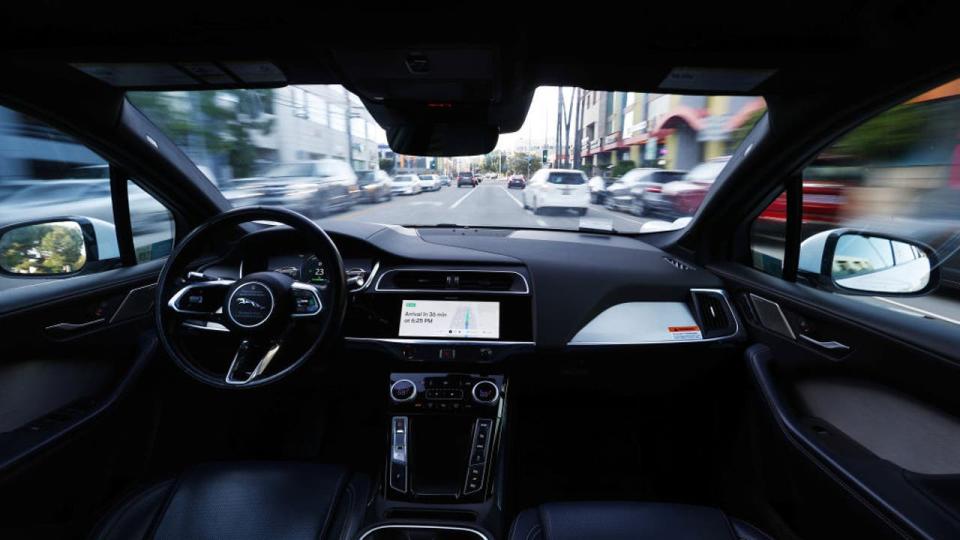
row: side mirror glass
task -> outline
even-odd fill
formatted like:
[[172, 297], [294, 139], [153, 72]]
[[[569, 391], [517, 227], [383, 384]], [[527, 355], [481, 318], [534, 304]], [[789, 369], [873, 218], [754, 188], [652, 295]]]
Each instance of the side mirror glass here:
[[930, 247], [918, 242], [878, 233], [840, 229], [835, 229], [812, 236], [801, 244], [799, 272], [804, 276], [817, 282], [820, 287], [842, 293], [860, 295], [903, 296], [927, 294], [939, 285], [938, 260], [935, 253]]
[[0, 233], [0, 270], [6, 274], [48, 276], [68, 275], [78, 273], [88, 263], [88, 258], [95, 259], [95, 250], [90, 250], [91, 236], [78, 221], [68, 220], [49, 221], [10, 226]]

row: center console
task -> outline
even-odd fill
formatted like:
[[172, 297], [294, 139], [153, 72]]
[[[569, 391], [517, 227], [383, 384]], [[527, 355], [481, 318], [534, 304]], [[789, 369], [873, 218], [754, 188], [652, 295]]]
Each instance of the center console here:
[[501, 513], [505, 464], [500, 454], [506, 412], [507, 380], [503, 375], [490, 372], [490, 366], [510, 356], [534, 350], [533, 302], [525, 268], [464, 269], [402, 267], [384, 270], [367, 291], [353, 299], [345, 324], [346, 342], [353, 347], [375, 348], [392, 356], [405, 368], [390, 375], [385, 388], [388, 400], [385, 420], [384, 478], [374, 508], [376, 523], [368, 528], [369, 538], [494, 538], [485, 530], [499, 531], [503, 526]]
[[490, 494], [492, 464], [498, 447], [505, 391], [504, 378], [498, 375], [488, 376], [453, 373], [393, 373], [390, 378], [389, 437], [390, 446], [385, 476], [388, 480], [385, 495], [389, 500], [428, 502], [481, 502]]
[[494, 538], [484, 530], [497, 530], [501, 525], [497, 492], [503, 473], [503, 463], [499, 455], [506, 408], [507, 382], [503, 375], [454, 372], [395, 372], [389, 376], [386, 438], [387, 442], [382, 489], [377, 502], [377, 530], [370, 529], [371, 538]]

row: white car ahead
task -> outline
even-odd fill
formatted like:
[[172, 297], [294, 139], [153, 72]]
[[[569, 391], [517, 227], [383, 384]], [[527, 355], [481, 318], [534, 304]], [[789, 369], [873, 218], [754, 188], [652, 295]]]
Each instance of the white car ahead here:
[[395, 195], [413, 195], [421, 193], [423, 189], [421, 180], [419, 176], [415, 174], [402, 174], [394, 177], [391, 188], [391, 193]]
[[440, 179], [438, 175], [430, 174], [419, 175], [422, 191], [433, 191], [441, 189], [441, 183]]
[[539, 169], [533, 176], [527, 184], [523, 192], [523, 203], [525, 208], [532, 209], [537, 215], [544, 208], [573, 209], [581, 216], [586, 214], [590, 203], [590, 191], [586, 175], [582, 171], [566, 169]]

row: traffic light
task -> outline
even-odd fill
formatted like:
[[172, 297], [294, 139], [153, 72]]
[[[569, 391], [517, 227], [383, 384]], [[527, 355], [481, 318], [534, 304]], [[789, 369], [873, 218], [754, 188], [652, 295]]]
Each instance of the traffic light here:
[[542, 163], [545, 164], [548, 162], [548, 151], [545, 147], [542, 151]]
[[436, 170], [437, 168], [437, 158], [435, 158], [431, 160], [430, 169], [432, 170]]

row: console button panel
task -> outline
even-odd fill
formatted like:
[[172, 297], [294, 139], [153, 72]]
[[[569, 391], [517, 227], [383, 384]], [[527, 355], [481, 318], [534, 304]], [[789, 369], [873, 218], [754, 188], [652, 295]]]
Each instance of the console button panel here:
[[404, 416], [394, 416], [391, 420], [391, 435], [390, 478], [390, 485], [393, 490], [406, 494], [408, 487], [408, 458], [407, 460], [409, 424], [408, 418]]
[[391, 375], [389, 397], [391, 401], [391, 410], [398, 413], [465, 413], [482, 415], [495, 413], [503, 389], [504, 379], [501, 375], [486, 376], [471, 374], [441, 373], [395, 373]]

